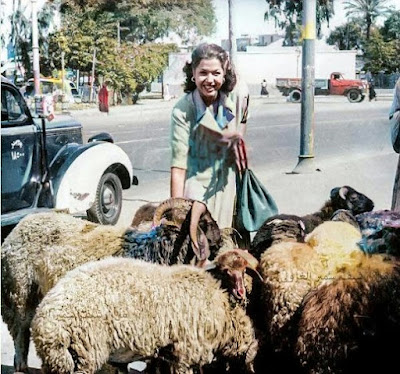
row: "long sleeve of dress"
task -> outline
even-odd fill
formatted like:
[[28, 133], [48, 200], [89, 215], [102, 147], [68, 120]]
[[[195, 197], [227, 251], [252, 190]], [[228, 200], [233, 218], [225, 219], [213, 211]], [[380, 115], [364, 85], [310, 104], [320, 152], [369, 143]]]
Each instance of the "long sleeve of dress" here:
[[189, 150], [190, 132], [191, 122], [188, 117], [187, 110], [178, 105], [173, 109], [171, 117], [171, 146], [172, 152], [171, 167], [176, 167], [184, 169], [188, 169], [188, 156]]

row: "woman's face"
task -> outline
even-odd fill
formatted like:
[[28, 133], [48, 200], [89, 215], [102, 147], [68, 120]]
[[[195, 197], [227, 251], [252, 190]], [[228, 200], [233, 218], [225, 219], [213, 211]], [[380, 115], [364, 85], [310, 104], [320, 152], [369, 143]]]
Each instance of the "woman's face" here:
[[194, 77], [196, 86], [199, 91], [201, 96], [207, 105], [208, 105], [215, 101], [217, 97], [219, 89], [220, 89], [224, 82], [225, 73], [220, 61], [216, 57], [211, 59], [205, 59], [201, 60], [199, 64], [193, 71], [193, 77]]

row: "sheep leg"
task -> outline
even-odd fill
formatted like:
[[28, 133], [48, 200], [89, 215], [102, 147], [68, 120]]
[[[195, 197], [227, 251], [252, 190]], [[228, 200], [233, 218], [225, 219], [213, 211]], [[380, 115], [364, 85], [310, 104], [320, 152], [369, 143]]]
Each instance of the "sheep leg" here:
[[188, 366], [188, 365], [181, 363], [177, 363], [176, 365], [175, 363], [173, 370], [173, 374], [193, 374], [193, 369]]
[[11, 333], [12, 337], [13, 337], [15, 354], [14, 355], [14, 367], [16, 372], [21, 372], [28, 373], [28, 363], [27, 365], [28, 358], [30, 339], [30, 324], [31, 320], [22, 322], [19, 326], [15, 328], [14, 333]]

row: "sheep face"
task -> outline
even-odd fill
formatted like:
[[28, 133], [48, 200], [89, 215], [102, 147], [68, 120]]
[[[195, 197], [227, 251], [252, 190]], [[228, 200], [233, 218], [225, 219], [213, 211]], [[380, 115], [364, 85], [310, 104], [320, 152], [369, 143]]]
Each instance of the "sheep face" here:
[[279, 214], [267, 219], [256, 234], [251, 244], [251, 252], [255, 257], [259, 259], [264, 251], [274, 244], [285, 241], [304, 242], [305, 234], [305, 225], [301, 218], [295, 215]]
[[332, 188], [330, 195], [331, 200], [333, 205], [338, 209], [346, 209], [350, 210], [353, 214], [357, 214], [373, 210], [374, 206], [373, 202], [368, 197], [349, 186], [344, 186], [340, 187]]
[[231, 250], [228, 250], [219, 255], [215, 260], [215, 266], [220, 269], [221, 272], [227, 275], [230, 286], [229, 288], [236, 299], [241, 300], [246, 299], [246, 291], [244, 279], [244, 275], [247, 269], [250, 269], [262, 279], [262, 278], [257, 269], [259, 264], [258, 260], [247, 252], [247, 251], [239, 249], [235, 249]]

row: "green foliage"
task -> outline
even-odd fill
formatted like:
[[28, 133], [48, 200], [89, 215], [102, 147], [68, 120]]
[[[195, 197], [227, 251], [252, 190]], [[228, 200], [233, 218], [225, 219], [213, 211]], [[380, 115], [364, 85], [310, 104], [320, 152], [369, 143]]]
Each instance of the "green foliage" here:
[[388, 14], [389, 10], [385, 5], [387, 4], [388, 0], [351, 0], [343, 3], [345, 4], [346, 16], [360, 18], [362, 19], [365, 25], [366, 39], [369, 40], [372, 26], [374, 22], [379, 16], [383, 16]]
[[341, 26], [337, 27], [332, 31], [327, 39], [328, 44], [337, 46], [340, 50], [361, 49], [364, 44], [365, 39], [363, 35], [363, 31], [362, 26], [360, 21], [352, 20]]
[[383, 72], [390, 73], [395, 72], [400, 70], [400, 65], [398, 57], [400, 54], [400, 40], [396, 39], [389, 41], [385, 41], [379, 30], [372, 30], [371, 34], [370, 39], [366, 45], [365, 54], [367, 61], [364, 67], [365, 70], [369, 70], [373, 73]]
[[61, 69], [61, 51], [65, 54], [66, 67], [90, 73], [93, 66], [93, 60], [95, 52], [95, 74], [108, 81], [110, 86], [124, 94], [128, 95], [135, 91], [140, 92], [150, 82], [159, 76], [167, 65], [168, 61], [168, 53], [175, 50], [175, 46], [170, 44], [147, 43], [142, 45], [136, 43], [123, 41], [118, 47], [117, 36], [117, 25], [112, 13], [92, 11], [83, 11], [78, 7], [66, 11], [63, 18], [61, 29], [51, 35], [47, 64], [54, 69]]
[[71, 10], [75, 10], [94, 12], [98, 14], [106, 12], [112, 12], [115, 21], [120, 21], [121, 27], [121, 38], [129, 41], [143, 43], [167, 36], [172, 32], [178, 35], [186, 42], [190, 40], [195, 35], [211, 35], [215, 30], [216, 23], [214, 9], [212, 5], [212, 0], [135, 0], [117, 1], [93, 0], [89, 1], [73, 0], [68, 0], [63, 3], [62, 12], [66, 13]]
[[[264, 19], [267, 20], [273, 19], [276, 26], [285, 31], [285, 38], [284, 45], [292, 46], [300, 44], [301, 36], [301, 27], [302, 21], [303, 1], [275, 0], [266, 0], [268, 7], [267, 11], [264, 15]], [[333, 6], [333, 0], [317, 0], [316, 16], [317, 24], [316, 26], [317, 30], [317, 35], [321, 36], [321, 27], [324, 22], [328, 22], [334, 13]]]
[[384, 25], [380, 31], [383, 36], [384, 40], [400, 40], [400, 11], [394, 11], [390, 13], [389, 17], [385, 20]]

